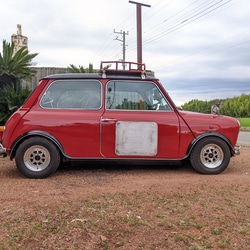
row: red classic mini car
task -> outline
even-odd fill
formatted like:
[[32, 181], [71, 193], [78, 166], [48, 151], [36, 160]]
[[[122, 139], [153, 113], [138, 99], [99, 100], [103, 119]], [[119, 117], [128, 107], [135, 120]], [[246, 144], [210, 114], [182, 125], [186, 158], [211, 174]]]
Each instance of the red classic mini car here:
[[[203, 174], [219, 174], [227, 168], [231, 157], [239, 153], [239, 148], [236, 144], [240, 125], [236, 119], [216, 114], [203, 114], [178, 110], [158, 79], [145, 75], [145, 64], [126, 63], [127, 70], [123, 70], [121, 62], [101, 62], [101, 73], [85, 74], [60, 74], [44, 77], [28, 99], [9, 119], [5, 126], [0, 127], [0, 152], [3, 156], [10, 155], [11, 160], [15, 158], [16, 164], [21, 173], [30, 178], [44, 178], [55, 172], [61, 162], [79, 160], [117, 160], [157, 162], [169, 163], [178, 162], [188, 159], [195, 170]], [[104, 68], [111, 64], [109, 69]]]

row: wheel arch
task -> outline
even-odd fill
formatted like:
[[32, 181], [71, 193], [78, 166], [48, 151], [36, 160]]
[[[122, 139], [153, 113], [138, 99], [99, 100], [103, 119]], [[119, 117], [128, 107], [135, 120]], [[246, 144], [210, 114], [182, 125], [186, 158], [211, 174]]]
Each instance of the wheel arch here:
[[11, 161], [14, 157], [15, 158], [16, 151], [20, 144], [27, 139], [33, 137], [37, 136], [45, 138], [49, 140], [56, 145], [62, 155], [67, 158], [71, 158], [68, 156], [67, 156], [63, 148], [63, 147], [57, 138], [56, 138], [52, 135], [44, 131], [36, 130], [32, 131], [30, 131], [26, 133], [23, 134], [16, 139], [11, 146], [10, 155], [10, 157]]
[[183, 158], [184, 159], [188, 158], [190, 155], [192, 151], [192, 150], [196, 144], [200, 141], [205, 138], [212, 137], [216, 137], [221, 139], [226, 142], [229, 147], [229, 148], [231, 152], [231, 156], [235, 155], [234, 154], [234, 149], [232, 145], [232, 144], [228, 138], [221, 134], [217, 132], [206, 132], [199, 135], [195, 138], [193, 139], [188, 148], [186, 154]]

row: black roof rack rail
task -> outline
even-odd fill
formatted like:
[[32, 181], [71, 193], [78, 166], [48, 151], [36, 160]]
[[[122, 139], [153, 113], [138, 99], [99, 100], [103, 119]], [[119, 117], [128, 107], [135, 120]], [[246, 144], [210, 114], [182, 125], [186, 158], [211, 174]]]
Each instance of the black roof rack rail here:
[[119, 61], [102, 61], [100, 67], [100, 68], [102, 75], [103, 78], [106, 78], [106, 75], [126, 75], [126, 74], [130, 75], [139, 76], [141, 75], [141, 78], [144, 79], [146, 78], [145, 71], [146, 73], [146, 65], [142, 63], [129, 62]]

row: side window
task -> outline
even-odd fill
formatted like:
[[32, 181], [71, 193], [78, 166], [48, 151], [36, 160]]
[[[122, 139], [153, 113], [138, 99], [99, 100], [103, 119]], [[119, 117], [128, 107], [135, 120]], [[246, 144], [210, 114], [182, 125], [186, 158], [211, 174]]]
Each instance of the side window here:
[[171, 108], [158, 89], [153, 82], [141, 82], [111, 81], [107, 84], [106, 93], [106, 109], [111, 109], [134, 110], [171, 110]]
[[86, 81], [74, 80], [60, 81], [60, 80], [52, 83], [46, 91], [42, 98], [40, 103], [41, 107], [46, 108], [69, 109], [99, 109], [101, 106], [101, 86], [100, 82], [96, 81], [89, 81], [91, 80]]
[[171, 110], [171, 108], [167, 102], [164, 97], [156, 86], [155, 86], [150, 89], [146, 91], [146, 95], [148, 99], [149, 99], [153, 110]]

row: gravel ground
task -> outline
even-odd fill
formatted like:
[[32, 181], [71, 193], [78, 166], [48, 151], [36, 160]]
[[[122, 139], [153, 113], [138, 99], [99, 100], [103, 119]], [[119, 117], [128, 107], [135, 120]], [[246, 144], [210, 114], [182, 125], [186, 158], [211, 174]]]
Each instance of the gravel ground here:
[[[61, 168], [49, 178], [37, 180], [25, 178], [17, 170], [15, 163], [6, 158], [0, 158], [0, 249], [166, 249], [250, 249], [250, 146], [242, 146], [241, 155], [232, 158], [228, 167], [222, 174], [209, 176], [197, 174], [189, 165], [179, 166], [147, 166], [109, 165], [105, 164], [95, 165], [82, 165]], [[239, 144], [243, 143], [240, 135]]]

